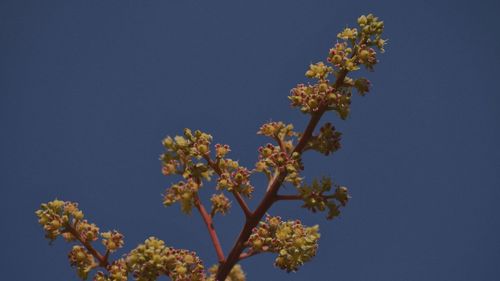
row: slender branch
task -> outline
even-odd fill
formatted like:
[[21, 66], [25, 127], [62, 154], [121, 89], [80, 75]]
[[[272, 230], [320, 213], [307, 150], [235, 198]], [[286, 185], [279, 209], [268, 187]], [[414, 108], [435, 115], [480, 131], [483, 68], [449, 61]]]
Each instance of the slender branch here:
[[284, 142], [281, 138], [277, 137], [275, 137], [275, 139], [278, 143], [280, 147], [281, 151], [287, 155], [288, 155], [288, 150], [287, 152], [286, 147]]
[[217, 164], [212, 160], [208, 154], [205, 154], [203, 157], [207, 162], [210, 167], [220, 176], [222, 173], [222, 172]]
[[[240, 193], [236, 192], [238, 191], [233, 191], [232, 193], [242, 210], [247, 218], [251, 216], [252, 213], [247, 204], [244, 200]], [[222, 175], [222, 172], [216, 163], [210, 158], [208, 154], [207, 153], [204, 157], [208, 164], [219, 176]]]
[[246, 252], [245, 252], [241, 254], [240, 254], [239, 258], [240, 262], [242, 260], [258, 254], [263, 252], [258, 251], [254, 251], [250, 250]]
[[219, 240], [214, 226], [213, 223], [212, 218], [208, 213], [200, 200], [197, 194], [195, 194], [194, 197], [194, 203], [196, 207], [201, 215], [206, 225], [214, 247], [219, 261], [219, 263], [223, 263], [225, 259], [225, 257]]
[[276, 201], [287, 200], [302, 200], [302, 197], [299, 195], [276, 195], [275, 199]]
[[68, 223], [65, 227], [65, 232], [68, 232], [72, 234], [88, 251], [90, 253], [99, 261], [99, 266], [104, 267], [102, 268], [107, 268], [109, 264], [108, 259], [108, 253], [104, 256], [97, 251], [92, 245], [90, 242], [82, 238], [80, 234], [75, 228]]
[[233, 194], [244, 213], [246, 218], [249, 218], [252, 214], [252, 213], [248, 206], [241, 195], [236, 191], [233, 190]]

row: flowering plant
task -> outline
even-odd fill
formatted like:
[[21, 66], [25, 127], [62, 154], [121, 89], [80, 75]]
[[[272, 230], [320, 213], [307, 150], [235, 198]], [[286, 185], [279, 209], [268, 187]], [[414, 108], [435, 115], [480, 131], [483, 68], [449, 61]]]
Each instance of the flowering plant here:
[[[163, 141], [164, 151], [160, 158], [162, 165], [162, 172], [165, 176], [178, 175], [183, 179], [165, 190], [163, 201], [164, 206], [179, 204], [183, 212], [189, 214], [195, 209], [203, 217], [219, 263], [207, 269], [197, 254], [192, 251], [170, 247], [157, 238], [151, 237], [124, 256], [112, 260], [112, 253], [124, 246], [124, 236], [116, 230], [103, 232], [93, 223], [87, 222], [77, 203], [67, 201], [55, 200], [42, 205], [36, 213], [48, 239], [53, 240], [60, 236], [68, 242], [76, 242], [68, 256], [71, 266], [75, 267], [80, 278], [85, 279], [93, 272], [93, 281], [126, 281], [130, 275], [137, 281], [152, 281], [163, 275], [177, 281], [197, 280], [201, 281], [218, 280], [240, 281], [245, 280], [245, 274], [238, 263], [245, 259], [264, 252], [276, 253], [275, 266], [288, 272], [297, 270], [317, 254], [319, 235], [319, 226], [305, 226], [298, 220], [284, 220], [280, 217], [267, 214], [271, 206], [279, 201], [290, 200], [302, 201], [303, 207], [314, 212], [325, 211], [330, 220], [340, 215], [340, 209], [348, 203], [350, 197], [346, 187], [336, 184], [328, 177], [305, 183], [301, 174], [304, 169], [302, 154], [311, 149], [327, 156], [340, 148], [341, 133], [330, 123], [324, 123], [316, 134], [315, 130], [322, 118], [329, 111], [336, 112], [342, 120], [349, 116], [353, 90], [364, 96], [370, 89], [370, 82], [364, 77], [353, 78], [347, 75], [364, 67], [371, 72], [378, 61], [376, 49], [383, 53], [386, 40], [381, 37], [385, 25], [374, 14], [358, 17], [358, 28], [346, 28], [336, 36], [340, 39], [329, 52], [326, 65], [323, 61], [311, 65], [304, 75], [315, 81], [311, 84], [299, 84], [291, 90], [289, 98], [292, 105], [311, 118], [303, 133], [295, 131], [293, 125], [280, 122], [272, 122], [262, 125], [257, 133], [270, 138], [271, 142], [258, 148], [259, 156], [254, 168], [245, 167], [228, 157], [231, 150], [228, 144], [213, 143], [213, 138], [210, 134], [197, 130], [185, 129], [182, 136], [166, 137]], [[233, 197], [245, 216], [245, 223], [230, 252], [226, 255], [223, 251], [213, 221], [216, 215], [225, 215], [233, 205], [228, 197]], [[255, 188], [251, 182], [251, 176], [258, 173], [264, 174], [268, 181], [266, 192], [255, 210], [251, 210], [245, 201], [251, 199]], [[211, 208], [207, 210], [198, 191], [211, 183], [214, 194], [210, 197]], [[283, 194], [278, 191], [285, 184], [292, 184], [296, 189], [295, 194]], [[101, 238], [103, 251], [99, 251], [93, 243]]]

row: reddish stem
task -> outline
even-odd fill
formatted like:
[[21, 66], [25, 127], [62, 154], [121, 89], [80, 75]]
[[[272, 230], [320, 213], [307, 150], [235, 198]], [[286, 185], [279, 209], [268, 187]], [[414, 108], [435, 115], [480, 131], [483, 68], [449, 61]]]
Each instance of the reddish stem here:
[[299, 195], [277, 195], [275, 198], [276, 201], [285, 200], [302, 200], [302, 197]]
[[99, 266], [106, 268], [107, 268], [109, 264], [108, 259], [108, 255], [104, 256], [97, 251], [91, 244], [90, 242], [86, 240], [81, 237], [80, 233], [77, 232], [75, 228], [68, 223], [65, 227], [65, 231], [66, 231], [72, 234], [88, 251], [89, 252], [99, 261]]
[[219, 263], [223, 263], [225, 259], [225, 257], [219, 240], [215, 229], [213, 224], [212, 217], [210, 216], [201, 202], [197, 194], [195, 194], [194, 201], [194, 203], [196, 207], [201, 215], [207, 227], [210, 236], [217, 255], [218, 257]]
[[244, 213], [247, 218], [251, 216], [252, 214], [248, 206], [242, 197], [238, 192], [234, 191], [232, 192], [237, 201]]

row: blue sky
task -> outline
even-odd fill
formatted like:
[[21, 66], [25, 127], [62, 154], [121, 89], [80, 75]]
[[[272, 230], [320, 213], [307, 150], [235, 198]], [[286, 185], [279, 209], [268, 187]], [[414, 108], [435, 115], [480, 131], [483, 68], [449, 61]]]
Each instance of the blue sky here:
[[[343, 122], [332, 114], [324, 116], [343, 132], [343, 148], [331, 157], [306, 155], [306, 180], [326, 174], [349, 188], [353, 198], [338, 221], [326, 221], [323, 214], [312, 215], [292, 201], [278, 204], [270, 213], [321, 226], [320, 250], [315, 260], [291, 275], [272, 267], [273, 255], [252, 258], [242, 263], [249, 280], [337, 280], [341, 281], [494, 280], [500, 279], [500, 204], [500, 121], [498, 81], [500, 59], [497, 14], [500, 5], [495, 1], [209, 1], [35, 1], [5, 0], [0, 2], [0, 185], [3, 202], [0, 206], [2, 252], [0, 266], [4, 280], [77, 280], [74, 270], [70, 268], [66, 256], [70, 246], [60, 240], [49, 247], [33, 213], [40, 203], [57, 198], [79, 202], [87, 217], [104, 229], [117, 229], [125, 233], [127, 251], [153, 234], [173, 246], [197, 251], [208, 266], [216, 261], [203, 223], [195, 213], [190, 217], [181, 215], [178, 207], [163, 208], [160, 194], [174, 180], [161, 176], [158, 155], [162, 152], [161, 138], [182, 133], [184, 126], [211, 132], [216, 142], [231, 144], [233, 158], [250, 167], [257, 158], [256, 148], [269, 140], [255, 134], [261, 124], [270, 120], [290, 122], [302, 129], [308, 118], [290, 108], [287, 98], [290, 88], [306, 80], [303, 75], [309, 63], [324, 60], [342, 27], [354, 24], [358, 15], [373, 12], [385, 21], [389, 44], [374, 73], [366, 73], [374, 87], [367, 97], [354, 99], [351, 118]], [[227, 218], [215, 220], [226, 253], [230, 248], [242, 224], [240, 211], [235, 207]]]

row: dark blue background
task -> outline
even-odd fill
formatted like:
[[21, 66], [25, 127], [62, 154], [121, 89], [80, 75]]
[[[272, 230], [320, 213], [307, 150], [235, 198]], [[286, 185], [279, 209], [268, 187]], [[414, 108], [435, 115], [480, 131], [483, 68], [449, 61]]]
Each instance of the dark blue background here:
[[[78, 201], [88, 217], [104, 230], [117, 228], [125, 234], [127, 251], [151, 235], [158, 236], [168, 244], [197, 251], [209, 266], [216, 260], [205, 229], [198, 215], [181, 216], [178, 207], [163, 208], [160, 195], [174, 179], [162, 177], [158, 160], [163, 136], [180, 134], [185, 126], [213, 133], [215, 141], [232, 145], [232, 157], [252, 167], [258, 146], [269, 141], [255, 134], [260, 124], [270, 120], [292, 122], [301, 129], [308, 119], [290, 107], [286, 97], [295, 84], [306, 81], [303, 75], [309, 63], [324, 59], [342, 27], [353, 25], [360, 14], [372, 12], [384, 19], [389, 45], [374, 73], [367, 73], [374, 86], [368, 98], [355, 98], [351, 118], [342, 123], [332, 113], [325, 116], [343, 132], [343, 149], [332, 157], [306, 156], [306, 179], [326, 174], [350, 188], [353, 198], [340, 219], [328, 223], [322, 215], [311, 215], [295, 202], [284, 202], [270, 211], [288, 218], [301, 217], [306, 224], [320, 223], [322, 235], [318, 257], [292, 275], [273, 268], [271, 254], [253, 258], [242, 263], [250, 280], [340, 280], [345, 281], [500, 280], [500, 206], [499, 70], [498, 1], [109, 1], [38, 1], [4, 0], [0, 2], [0, 124], [1, 249], [0, 262], [2, 280], [77, 280], [66, 258], [70, 246], [59, 240], [49, 247], [33, 213], [40, 203], [57, 198]], [[215, 220], [227, 253], [242, 225], [241, 212], [235, 207], [227, 218]]]

